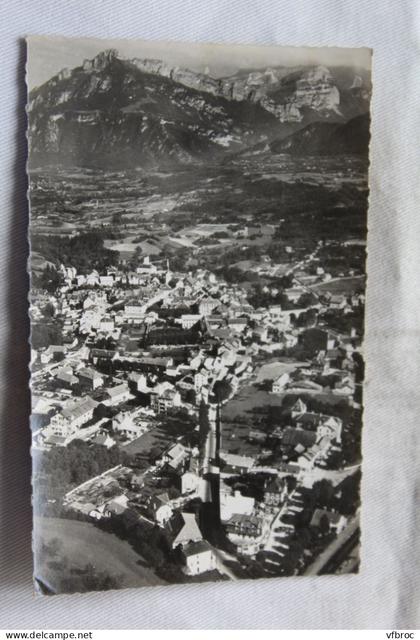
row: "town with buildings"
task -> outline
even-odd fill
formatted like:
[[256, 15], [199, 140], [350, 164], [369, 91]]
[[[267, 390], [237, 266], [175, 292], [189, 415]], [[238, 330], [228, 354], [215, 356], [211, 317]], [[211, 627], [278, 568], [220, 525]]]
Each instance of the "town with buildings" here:
[[30, 276], [32, 432], [35, 586], [40, 593], [51, 594], [155, 585], [357, 572], [359, 567], [359, 529], [368, 185], [369, 107], [371, 87], [369, 50], [347, 51], [348, 65], [337, 66], [333, 50], [301, 52], [298, 66], [291, 61], [299, 50], [264, 49], [265, 63], [254, 69], [242, 69], [243, 59], [227, 60], [199, 67], [218, 48], [205, 48], [196, 59], [185, 51], [185, 61], [192, 69], [174, 65], [167, 52], [145, 59], [139, 43], [137, 58], [98, 42], [98, 53], [41, 81], [33, 70], [46, 53], [34, 44], [28, 77], [30, 89], [28, 109], [30, 228]]
[[[253, 307], [243, 286], [226, 282], [205, 268], [188, 273], [172, 271], [169, 262], [145, 256], [133, 272], [116, 268], [85, 273], [61, 264], [59, 284], [54, 292], [36, 291], [31, 311], [34, 324], [46, 322], [48, 317], [62, 322], [62, 341], [33, 351], [32, 366], [33, 415], [32, 420], [34, 457], [69, 449], [106, 449], [124, 454], [123, 461], [97, 472], [62, 494], [54, 495], [54, 477], [50, 497], [41, 499], [43, 467], [35, 478], [39, 498], [46, 513], [90, 521], [109, 530], [152, 530], [157, 553], [150, 552], [150, 563], [158, 562], [158, 573], [166, 580], [196, 577], [222, 579], [328, 572], [329, 562], [338, 571], [354, 570], [359, 560], [351, 553], [358, 544], [358, 477], [360, 462], [361, 385], [363, 377], [362, 335], [350, 324], [344, 333], [328, 327], [328, 315], [351, 319], [364, 308], [364, 293], [314, 295], [300, 274], [284, 292], [292, 308], [284, 310], [279, 303]], [[320, 266], [310, 279], [313, 283], [331, 281]], [[163, 555], [173, 570], [167, 578]]]

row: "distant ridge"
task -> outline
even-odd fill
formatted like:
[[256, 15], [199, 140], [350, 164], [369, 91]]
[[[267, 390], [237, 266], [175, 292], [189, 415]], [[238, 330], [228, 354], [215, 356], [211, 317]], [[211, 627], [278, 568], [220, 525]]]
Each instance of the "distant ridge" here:
[[310, 155], [367, 154], [370, 136], [369, 130], [370, 124], [369, 114], [365, 114], [356, 117], [343, 124], [319, 122], [315, 122], [281, 140], [274, 141], [269, 145], [272, 152], [279, 153], [288, 153], [296, 155], [308, 154]]
[[122, 60], [115, 49], [102, 52], [75, 69], [64, 69], [48, 81], [30, 92], [29, 113], [29, 135], [32, 167], [50, 163], [103, 166], [163, 166], [212, 160], [259, 145], [283, 139], [311, 122], [344, 123], [352, 116], [366, 112], [369, 104], [370, 90], [367, 80], [350, 69], [331, 70], [324, 66], [299, 67], [294, 69], [278, 67], [216, 79], [204, 74], [168, 65], [160, 60], [150, 59]]

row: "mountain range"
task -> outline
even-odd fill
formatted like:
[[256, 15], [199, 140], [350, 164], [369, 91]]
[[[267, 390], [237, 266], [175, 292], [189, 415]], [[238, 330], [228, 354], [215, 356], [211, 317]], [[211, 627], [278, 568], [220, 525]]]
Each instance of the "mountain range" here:
[[326, 155], [349, 154], [366, 154], [368, 149], [370, 121], [369, 114], [364, 114], [355, 117], [343, 124], [337, 123], [318, 122], [312, 123], [301, 130], [283, 139], [272, 141], [268, 146], [273, 153], [289, 153], [295, 155]]
[[130, 166], [163, 166], [218, 158], [260, 145], [268, 145], [272, 153], [367, 153], [369, 104], [371, 89], [369, 75], [365, 70], [343, 67], [307, 66], [241, 70], [232, 76], [220, 78], [170, 65], [160, 60], [144, 59], [122, 60], [115, 50], [106, 50], [72, 70], [64, 69], [44, 84], [30, 91], [28, 111], [31, 166], [51, 163], [81, 165]]

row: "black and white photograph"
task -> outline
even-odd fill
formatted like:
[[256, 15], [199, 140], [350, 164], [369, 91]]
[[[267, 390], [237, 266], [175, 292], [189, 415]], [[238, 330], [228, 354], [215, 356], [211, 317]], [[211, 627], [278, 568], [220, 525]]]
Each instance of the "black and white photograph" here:
[[371, 81], [371, 49], [362, 48], [262, 46], [30, 36], [27, 59], [30, 231], [31, 404], [34, 588], [41, 595], [194, 583], [348, 574], [360, 572], [360, 550], [365, 304]]

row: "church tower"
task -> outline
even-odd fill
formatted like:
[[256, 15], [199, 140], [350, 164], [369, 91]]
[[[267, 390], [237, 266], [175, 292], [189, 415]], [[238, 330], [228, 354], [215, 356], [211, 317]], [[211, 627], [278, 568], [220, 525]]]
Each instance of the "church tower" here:
[[170, 271], [169, 258], [167, 261], [167, 268], [165, 277], [165, 281], [168, 286], [169, 284], [172, 279], [172, 272]]

